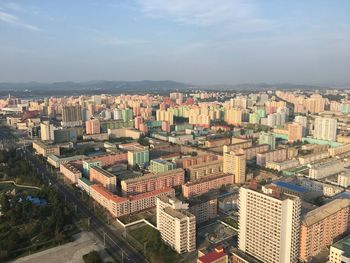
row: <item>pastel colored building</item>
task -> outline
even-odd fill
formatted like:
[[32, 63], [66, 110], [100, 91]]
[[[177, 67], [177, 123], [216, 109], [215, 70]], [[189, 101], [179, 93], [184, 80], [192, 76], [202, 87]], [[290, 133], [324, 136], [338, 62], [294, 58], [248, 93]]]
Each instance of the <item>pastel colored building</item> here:
[[256, 164], [261, 166], [265, 166], [266, 162], [281, 162], [287, 160], [287, 149], [285, 148], [280, 148], [275, 150], [258, 153], [257, 154]]
[[86, 122], [85, 124], [86, 128], [86, 134], [99, 134], [100, 132], [100, 121], [97, 119], [92, 119], [87, 121]]
[[350, 261], [350, 236], [348, 236], [340, 240], [331, 246], [330, 249], [328, 260], [329, 263], [349, 263]]
[[190, 201], [189, 208], [189, 212], [193, 214], [196, 218], [196, 223], [198, 224], [213, 219], [217, 217], [217, 212], [218, 202], [216, 197], [214, 196], [210, 196], [207, 198], [202, 196], [203, 200], [202, 199], [197, 202], [194, 202]]
[[176, 163], [161, 159], [153, 159], [155, 160], [151, 160], [150, 164], [151, 170], [152, 173], [157, 174], [155, 173], [160, 173], [175, 169], [176, 167]]
[[100, 160], [96, 160], [96, 159], [94, 160], [87, 160], [83, 161], [83, 163], [82, 174], [86, 177], [88, 177], [90, 172], [90, 168], [93, 167], [98, 167], [102, 168], [102, 162]]
[[72, 183], [74, 184], [78, 183], [78, 179], [82, 177], [82, 175], [81, 171], [74, 166], [70, 163], [69, 162], [67, 163], [61, 163], [60, 166], [60, 173]]
[[113, 174], [99, 167], [95, 166], [93, 167], [91, 167], [89, 173], [89, 180], [94, 183], [99, 184], [100, 184], [108, 190], [112, 192], [115, 192], [116, 190], [116, 176]]
[[182, 188], [183, 196], [187, 198], [194, 196], [200, 195], [206, 193], [211, 190], [215, 189], [219, 189], [220, 187], [224, 185], [233, 184], [234, 179], [232, 174], [216, 174], [218, 175], [213, 175], [191, 182], [187, 182], [186, 184], [182, 185]]
[[188, 168], [188, 167], [204, 163], [218, 160], [218, 156], [213, 154], [204, 154], [206, 155], [201, 155], [193, 157], [184, 158], [178, 159], [176, 161], [177, 167], [182, 168]]
[[215, 160], [217, 161], [212, 161], [199, 164], [191, 166], [186, 169], [186, 174], [190, 177], [190, 181], [194, 181], [210, 175], [215, 174], [222, 173], [223, 171], [223, 160]]
[[349, 230], [350, 210], [350, 199], [337, 199], [311, 211], [305, 215], [301, 223], [300, 230], [300, 261], [306, 262], [319, 253], [323, 249], [332, 244], [334, 240]]
[[124, 193], [128, 195], [134, 195], [146, 192], [157, 190], [168, 187], [172, 187], [182, 185], [184, 184], [184, 169], [174, 169], [169, 171], [161, 173], [153, 174], [152, 173], [137, 177], [123, 180], [121, 182], [121, 188]]

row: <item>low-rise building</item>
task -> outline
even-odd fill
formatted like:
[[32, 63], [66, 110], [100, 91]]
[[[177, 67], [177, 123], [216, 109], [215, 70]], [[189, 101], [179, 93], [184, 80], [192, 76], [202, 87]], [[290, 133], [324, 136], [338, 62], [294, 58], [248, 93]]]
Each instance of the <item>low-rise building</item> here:
[[89, 174], [89, 178], [91, 182], [98, 184], [100, 184], [108, 190], [112, 192], [115, 192], [116, 190], [116, 176], [109, 172], [97, 166], [94, 166], [90, 168]]
[[344, 170], [344, 165], [342, 161], [338, 159], [332, 158], [321, 162], [310, 164], [308, 165], [309, 169], [309, 177], [312, 179], [319, 180], [334, 174], [336, 174]]
[[331, 156], [333, 157], [339, 155], [350, 152], [350, 144], [346, 144], [344, 145], [332, 148], [329, 148], [328, 151], [330, 155]]
[[151, 172], [156, 174], [157, 173], [165, 172], [171, 170], [172, 170], [176, 168], [176, 163], [172, 162], [162, 159], [153, 159], [155, 160], [151, 160], [150, 164], [151, 170]]
[[60, 149], [59, 145], [51, 144], [47, 144], [43, 142], [39, 141], [33, 141], [33, 145], [32, 143], [33, 148], [36, 152], [36, 153], [45, 157], [46, 157], [51, 154], [58, 156], [60, 156]]
[[282, 162], [286, 160], [287, 160], [287, 149], [285, 148], [280, 148], [275, 150], [258, 153], [257, 154], [257, 159], [256, 161], [257, 165], [264, 166], [265, 166], [266, 162]]
[[232, 174], [216, 174], [218, 175], [214, 175], [207, 177], [191, 182], [187, 182], [186, 184], [182, 185], [182, 188], [183, 196], [187, 198], [198, 195], [204, 194], [213, 189], [218, 189], [222, 186], [230, 184], [233, 184], [234, 180], [233, 178], [234, 178]]
[[75, 166], [68, 162], [69, 163], [61, 163], [60, 166], [60, 173], [72, 183], [74, 184], [78, 183], [78, 178], [79, 180], [82, 176], [82, 174], [80, 170], [75, 167]]
[[328, 152], [323, 152], [308, 154], [309, 155], [300, 156], [298, 159], [301, 165], [305, 165], [324, 159], [329, 158], [329, 152], [327, 151]]
[[228, 256], [224, 251], [222, 247], [216, 247], [213, 251], [206, 253], [204, 253], [200, 251], [198, 252], [198, 256], [197, 263], [228, 263]]
[[121, 188], [124, 193], [128, 195], [133, 195], [142, 193], [161, 189], [166, 187], [170, 187], [179, 186], [184, 184], [184, 169], [174, 169], [163, 173], [154, 174], [152, 173], [137, 177], [123, 180], [121, 182]]
[[291, 160], [289, 160], [281, 162], [266, 162], [266, 163], [265, 167], [271, 169], [279, 171], [281, 171], [297, 167], [299, 166], [299, 162], [297, 160], [293, 159]]

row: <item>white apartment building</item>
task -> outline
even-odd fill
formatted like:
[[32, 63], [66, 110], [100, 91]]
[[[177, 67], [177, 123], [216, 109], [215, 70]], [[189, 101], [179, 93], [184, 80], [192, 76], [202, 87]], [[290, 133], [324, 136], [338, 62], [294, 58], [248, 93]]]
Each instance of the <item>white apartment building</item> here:
[[54, 141], [54, 130], [55, 128], [53, 124], [52, 123], [51, 125], [49, 121], [45, 121], [40, 124], [40, 128], [41, 140], [44, 141]]
[[265, 194], [256, 190], [241, 187], [239, 201], [239, 232], [238, 245], [239, 249], [248, 254], [263, 262], [276, 263], [291, 263], [298, 262], [299, 244], [299, 233], [300, 223], [301, 203], [299, 197], [283, 194], [278, 197]]
[[338, 173], [344, 170], [344, 165], [342, 161], [338, 159], [333, 158], [326, 161], [308, 165], [309, 169], [309, 178], [317, 180], [323, 179], [324, 178]]
[[180, 254], [194, 251], [196, 248], [196, 219], [194, 215], [188, 212], [188, 204], [184, 204], [179, 200], [174, 197], [168, 196], [162, 196], [157, 198], [157, 228], [160, 232], [162, 240], [170, 246], [177, 252]]
[[344, 171], [338, 175], [337, 181], [339, 186], [346, 188], [349, 186], [350, 186], [350, 170], [345, 170], [347, 171]]
[[318, 117], [315, 120], [313, 137], [317, 139], [333, 141], [336, 141], [337, 127], [337, 120], [332, 118], [328, 118]]

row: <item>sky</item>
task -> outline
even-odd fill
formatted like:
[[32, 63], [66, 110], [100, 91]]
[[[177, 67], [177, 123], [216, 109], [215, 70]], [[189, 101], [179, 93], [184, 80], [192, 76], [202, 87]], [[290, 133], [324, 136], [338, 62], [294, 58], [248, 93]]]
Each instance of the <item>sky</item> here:
[[12, 1], [0, 0], [0, 82], [15, 82], [38, 81], [43, 82], [105, 80], [171, 80], [195, 84], [287, 83], [338, 86], [350, 85], [350, 0], [344, 0], [161, 0], [30, 0]]

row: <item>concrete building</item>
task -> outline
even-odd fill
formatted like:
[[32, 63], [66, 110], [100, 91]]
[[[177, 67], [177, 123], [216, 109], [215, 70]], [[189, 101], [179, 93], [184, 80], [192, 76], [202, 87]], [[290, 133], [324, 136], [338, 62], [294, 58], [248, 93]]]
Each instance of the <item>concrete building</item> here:
[[329, 258], [329, 263], [350, 263], [350, 236], [348, 236], [340, 240], [334, 244], [330, 247]]
[[70, 127], [81, 126], [82, 124], [82, 110], [80, 105], [67, 105], [62, 107], [62, 117], [61, 126], [64, 127]]
[[309, 154], [302, 156], [298, 157], [300, 164], [305, 165], [318, 161], [328, 158], [329, 158], [330, 154], [329, 156], [328, 150], [327, 152], [320, 152]]
[[246, 160], [253, 160], [256, 158], [257, 154], [261, 152], [265, 152], [269, 150], [269, 145], [265, 144], [261, 144], [263, 145], [258, 145], [246, 148], [242, 148], [237, 151], [234, 151], [237, 153], [246, 155], [245, 156]]
[[166, 121], [170, 124], [168, 125], [173, 125], [174, 123], [173, 119], [174, 115], [173, 112], [164, 110], [157, 110], [156, 113], [156, 120], [159, 121]]
[[41, 140], [44, 141], [54, 141], [54, 129], [55, 129], [53, 124], [49, 124], [51, 123], [49, 121], [45, 121], [41, 123], [40, 124], [40, 128]]
[[99, 184], [100, 184], [108, 190], [115, 193], [117, 184], [116, 180], [116, 176], [109, 172], [97, 166], [92, 166], [94, 167], [90, 167], [89, 172], [89, 180], [94, 183]]
[[295, 122], [288, 125], [288, 141], [290, 142], [301, 141], [303, 136], [303, 126], [300, 124]]
[[313, 137], [317, 139], [333, 141], [336, 141], [337, 129], [337, 120], [334, 118], [329, 118], [317, 117], [315, 120]]
[[152, 173], [137, 177], [123, 180], [121, 182], [121, 188], [124, 193], [128, 195], [133, 195], [142, 193], [161, 189], [166, 187], [170, 187], [179, 186], [184, 184], [184, 169], [174, 169], [169, 171], [161, 173], [153, 174]]
[[330, 155], [330, 156], [335, 157], [335, 156], [350, 152], [350, 144], [347, 144], [333, 148], [329, 148], [328, 151]]
[[246, 179], [246, 156], [243, 154], [237, 154], [233, 152], [229, 152], [231, 153], [224, 153], [223, 168], [223, 172], [226, 173], [233, 174], [234, 176], [234, 183], [237, 184], [241, 184], [245, 183]]
[[161, 159], [153, 159], [155, 160], [151, 160], [150, 164], [151, 170], [152, 173], [157, 174], [155, 173], [160, 173], [175, 169], [176, 167], [176, 163]]
[[226, 185], [233, 184], [233, 177], [235, 177], [231, 174], [226, 174], [220, 173], [222, 174], [218, 174], [206, 177], [203, 178], [192, 182], [186, 182], [188, 183], [182, 185], [182, 192], [184, 197], [188, 198], [194, 196], [200, 195], [206, 193], [211, 190], [215, 189], [219, 189], [222, 186]]
[[128, 158], [128, 164], [132, 166], [137, 165], [143, 166], [144, 165], [147, 163], [149, 163], [149, 152], [148, 147], [140, 146], [135, 146], [131, 148], [128, 148], [127, 154]]
[[348, 170], [341, 172], [338, 176], [337, 181], [339, 186], [346, 188], [350, 186], [350, 171]]
[[223, 171], [223, 160], [217, 160], [215, 161], [207, 162], [192, 166], [186, 169], [186, 174], [190, 177], [190, 181], [194, 181], [200, 179], [204, 177], [210, 176], [214, 174], [222, 173]]
[[313, 164], [308, 164], [309, 170], [309, 177], [312, 179], [319, 180], [332, 175], [335, 174], [339, 173], [344, 170], [344, 165], [342, 161], [338, 159], [332, 158], [325, 161]]
[[86, 121], [85, 125], [86, 127], [86, 134], [100, 134], [100, 121], [97, 119], [93, 119]]
[[102, 161], [94, 159], [92, 160], [84, 160], [82, 163], [82, 173], [85, 177], [89, 177], [90, 172], [90, 168], [93, 167], [97, 167], [102, 168]]
[[301, 203], [299, 198], [291, 195], [279, 194], [268, 195], [256, 190], [240, 187], [239, 210], [239, 231], [238, 246], [240, 250], [264, 262], [275, 263], [294, 263], [298, 262], [299, 243], [300, 213], [301, 209]]
[[188, 212], [188, 205], [183, 203], [174, 197], [164, 196], [157, 198], [157, 228], [160, 232], [162, 240], [180, 254], [195, 251], [196, 247], [196, 221], [195, 216]]
[[282, 162], [286, 160], [287, 160], [287, 149], [285, 148], [280, 148], [278, 149], [277, 149], [265, 152], [258, 153], [257, 156], [256, 164], [261, 166], [265, 166], [266, 164], [266, 162]]
[[297, 167], [299, 166], [299, 162], [297, 160], [293, 159], [292, 160], [288, 160], [280, 162], [275, 162], [271, 161], [266, 162], [265, 167], [271, 169], [279, 171], [281, 171]]
[[323, 249], [332, 244], [335, 239], [349, 230], [350, 200], [348, 199], [337, 199], [311, 211], [305, 215], [301, 223], [300, 232], [300, 261], [306, 262], [319, 253]]
[[60, 148], [58, 145], [52, 144], [47, 144], [40, 141], [33, 141], [32, 145], [34, 150], [36, 151], [36, 153], [45, 157], [46, 157], [51, 154], [58, 156], [60, 155]]
[[207, 196], [203, 195], [198, 198], [200, 199], [195, 201], [191, 200], [190, 201], [189, 208], [189, 212], [193, 214], [196, 218], [196, 222], [197, 224], [202, 223], [215, 218], [217, 217], [217, 212], [218, 202], [216, 196], [211, 195]]
[[78, 181], [82, 176], [82, 174], [80, 170], [75, 167], [75, 166], [68, 162], [66, 163], [61, 163], [60, 166], [60, 173], [72, 183], [74, 184], [78, 183]]
[[197, 156], [193, 157], [190, 157], [178, 159], [176, 161], [177, 167], [186, 169], [187, 168], [196, 165], [209, 162], [218, 160], [218, 156], [213, 154], [206, 154]]
[[276, 147], [276, 139], [273, 133], [265, 132], [261, 132], [259, 136], [259, 141], [258, 139], [259, 144], [266, 144], [270, 146], [270, 150], [274, 150]]

